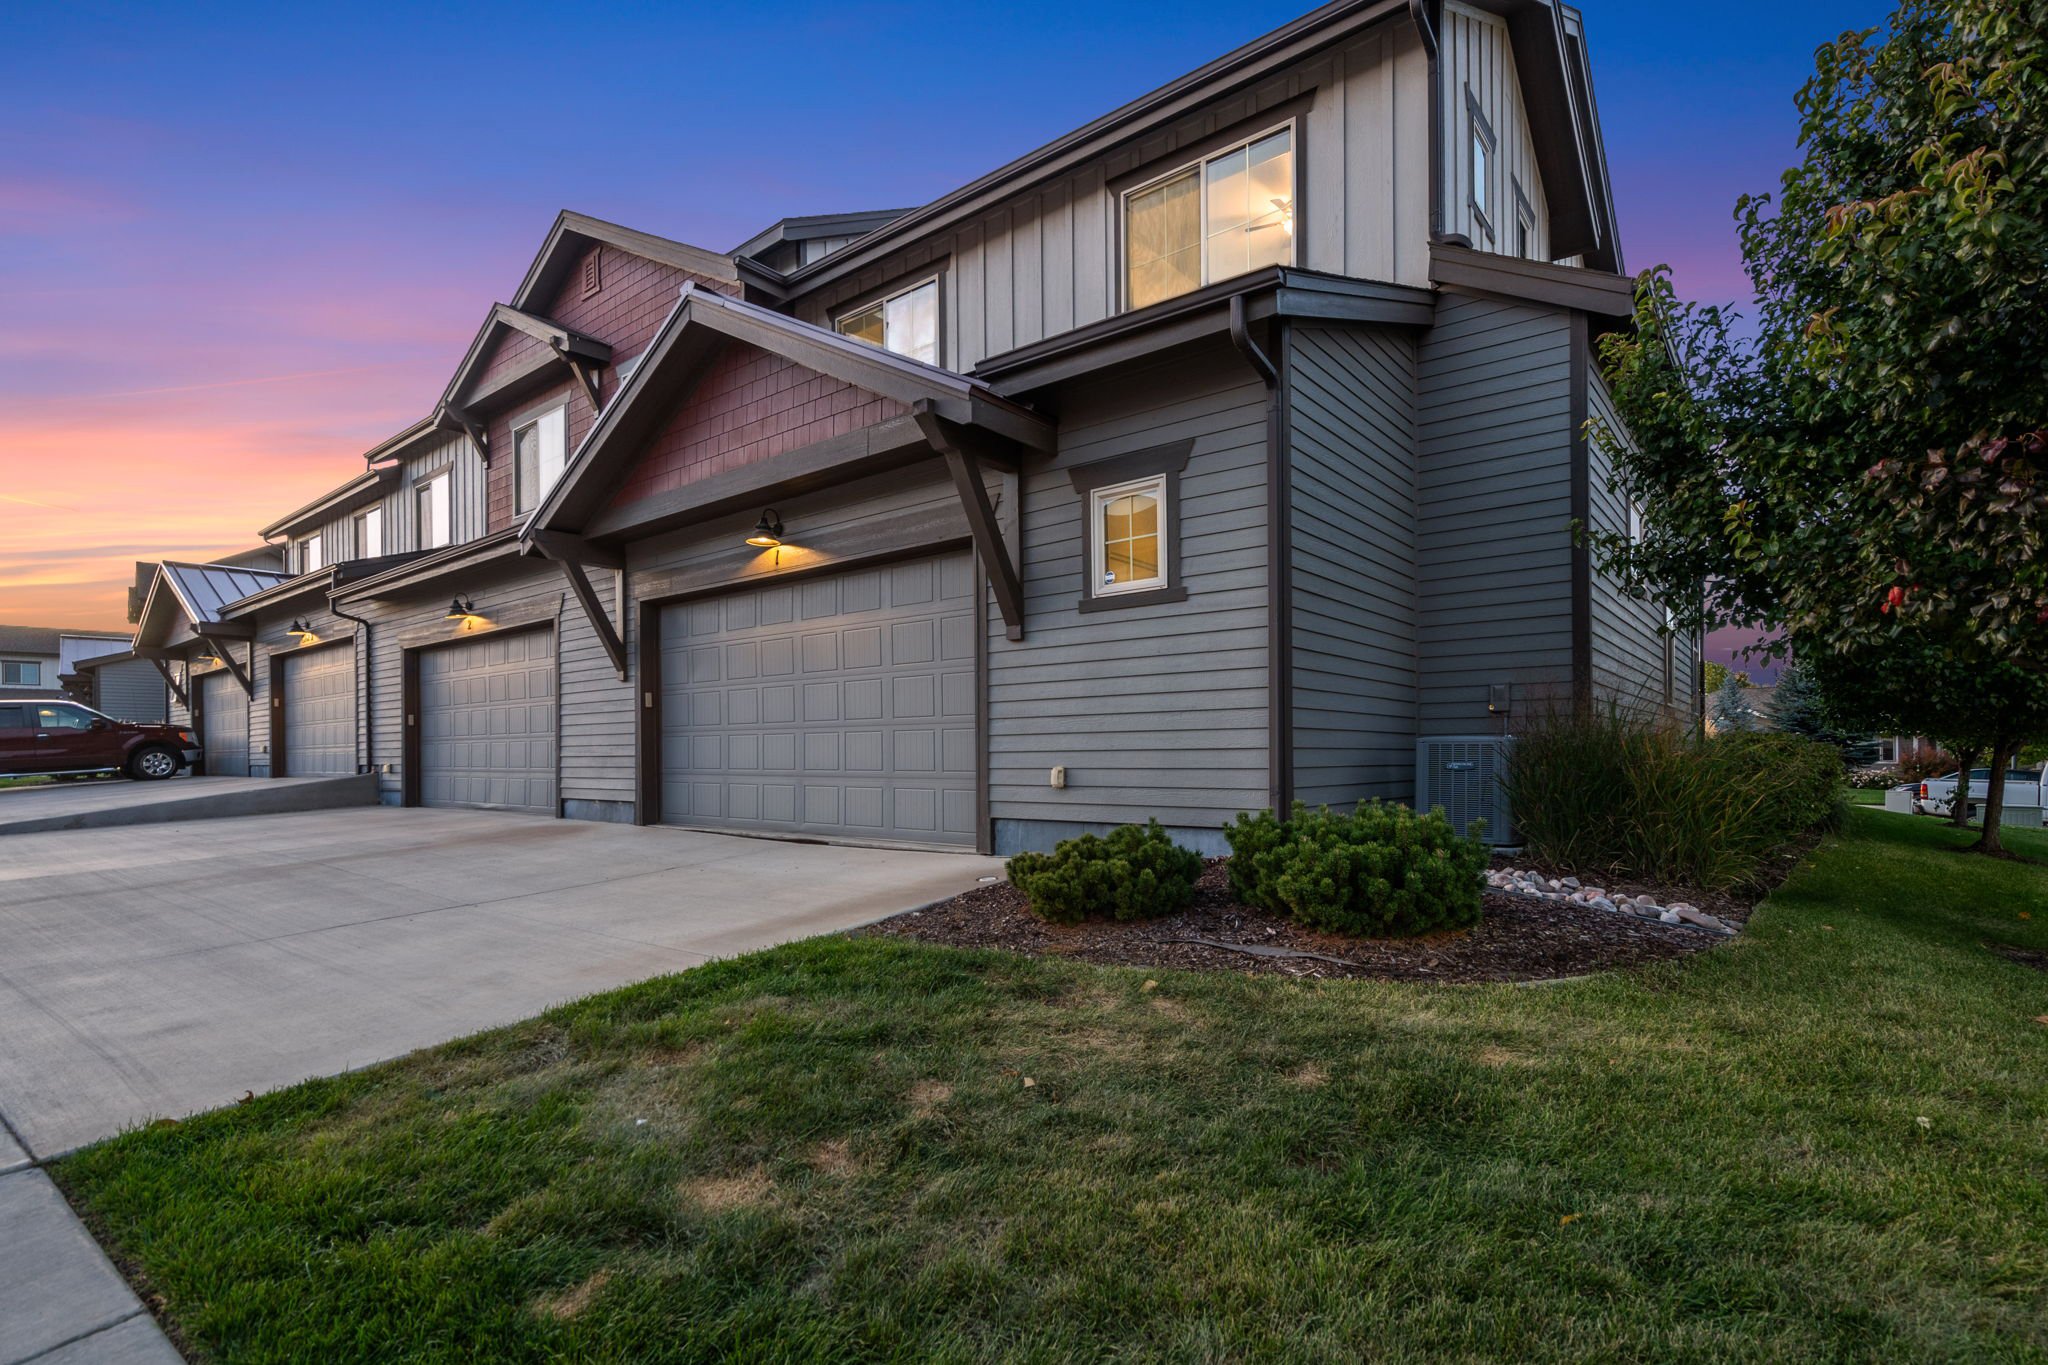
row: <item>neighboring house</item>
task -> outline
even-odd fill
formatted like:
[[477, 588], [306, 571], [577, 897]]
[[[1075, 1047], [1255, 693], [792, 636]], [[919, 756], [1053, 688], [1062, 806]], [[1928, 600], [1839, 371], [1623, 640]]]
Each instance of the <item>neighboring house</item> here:
[[0, 700], [69, 696], [124, 719], [164, 720], [167, 690], [148, 663], [119, 667], [105, 679], [107, 700], [120, 709], [110, 710], [102, 704], [100, 678], [93, 672], [81, 672], [81, 664], [103, 655], [126, 652], [130, 637], [116, 632], [66, 630], [40, 627], [0, 626]]
[[140, 596], [135, 654], [173, 664], [217, 658], [188, 689], [215, 764], [277, 774], [375, 769], [390, 804], [469, 805], [583, 818], [1012, 851], [1153, 816], [1202, 848], [1237, 811], [1284, 803], [1415, 798], [1419, 739], [1507, 734], [1535, 712], [1622, 693], [1697, 714], [1698, 641], [1669, 634], [1662, 605], [1629, 599], [1572, 538], [1573, 520], [1620, 532], [1641, 514], [1611, 495], [1587, 422], [1621, 428], [1594, 362], [1594, 340], [1631, 317], [1579, 13], [1546, 0], [1463, 3], [1330, 4], [919, 209], [790, 219], [721, 254], [564, 212], [506, 303], [493, 305], [428, 415], [367, 452], [362, 473], [264, 529], [286, 556], [280, 571], [164, 563]]

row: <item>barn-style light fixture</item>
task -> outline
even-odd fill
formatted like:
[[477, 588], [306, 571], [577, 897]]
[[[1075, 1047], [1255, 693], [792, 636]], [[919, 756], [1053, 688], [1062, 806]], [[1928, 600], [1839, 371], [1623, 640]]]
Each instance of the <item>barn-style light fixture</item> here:
[[453, 621], [464, 621], [476, 615], [473, 600], [464, 598], [458, 594], [452, 601], [450, 606], [444, 618]]
[[764, 510], [752, 534], [745, 539], [744, 543], [753, 547], [765, 549], [779, 548], [783, 543], [784, 526], [775, 509], [769, 508]]
[[317, 639], [317, 635], [303, 619], [295, 619], [288, 629], [287, 633], [296, 638], [298, 643], [302, 645]]

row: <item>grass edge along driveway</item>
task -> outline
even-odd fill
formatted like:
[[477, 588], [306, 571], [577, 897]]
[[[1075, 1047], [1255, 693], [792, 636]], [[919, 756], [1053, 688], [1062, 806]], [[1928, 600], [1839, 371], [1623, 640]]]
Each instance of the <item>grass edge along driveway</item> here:
[[[2048, 1102], [2048, 977], [1985, 946], [2048, 951], [2048, 868], [1947, 853], [1963, 837], [1930, 821], [1859, 809], [1727, 947], [1658, 969], [1550, 987], [1432, 987], [1153, 973], [842, 938], [804, 942], [587, 999], [518, 1025], [183, 1123], [134, 1132], [63, 1161], [57, 1177], [191, 1347], [224, 1361], [1124, 1358], [2042, 1358], [2048, 1355], [2048, 1211], [2040, 1178]], [[2048, 860], [2048, 837], [2024, 833], [2013, 844]]]

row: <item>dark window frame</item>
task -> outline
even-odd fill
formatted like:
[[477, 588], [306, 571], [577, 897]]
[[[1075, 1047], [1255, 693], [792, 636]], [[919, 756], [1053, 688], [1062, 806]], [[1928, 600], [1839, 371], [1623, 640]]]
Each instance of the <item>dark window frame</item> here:
[[1466, 188], [1469, 208], [1477, 224], [1484, 232], [1489, 243], [1497, 237], [1490, 213], [1482, 202], [1481, 180], [1477, 159], [1471, 155], [1473, 140], [1483, 143], [1488, 163], [1489, 179], [1492, 168], [1499, 155], [1499, 140], [1477, 97], [1468, 85], [1465, 89], [1468, 124]]
[[[1181, 482], [1195, 442], [1190, 438], [1072, 466], [1067, 470], [1073, 491], [1079, 496], [1082, 522], [1082, 592], [1076, 609], [1083, 614], [1187, 601], [1188, 592], [1183, 575], [1181, 544]], [[1098, 562], [1092, 497], [1097, 490], [1142, 479], [1164, 477], [1164, 492], [1161, 523], [1167, 534], [1163, 584], [1155, 588], [1107, 594], [1097, 593], [1101, 568]]]

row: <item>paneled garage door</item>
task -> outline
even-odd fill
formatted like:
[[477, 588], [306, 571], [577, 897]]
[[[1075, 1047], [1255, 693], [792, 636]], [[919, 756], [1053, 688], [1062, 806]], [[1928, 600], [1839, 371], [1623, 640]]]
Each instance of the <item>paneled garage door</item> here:
[[971, 559], [955, 554], [773, 586], [666, 608], [661, 617], [663, 699], [662, 810], [664, 821], [694, 826], [973, 846], [975, 829], [975, 598]]
[[557, 813], [554, 632], [545, 629], [500, 635], [422, 651], [418, 657], [421, 740], [420, 796], [423, 804]]
[[355, 657], [353, 644], [342, 644], [285, 656], [283, 663], [283, 709], [285, 721], [285, 764], [288, 776], [344, 775], [357, 771], [356, 737]]
[[202, 737], [207, 774], [218, 776], [249, 776], [249, 707], [247, 694], [233, 675], [224, 669], [200, 676]]

